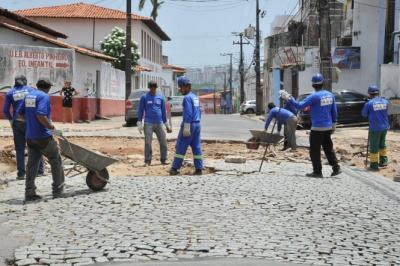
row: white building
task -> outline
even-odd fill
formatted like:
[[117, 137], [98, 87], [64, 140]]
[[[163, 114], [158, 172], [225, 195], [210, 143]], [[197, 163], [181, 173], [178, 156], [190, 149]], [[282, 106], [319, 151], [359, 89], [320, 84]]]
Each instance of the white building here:
[[3, 63], [0, 67], [0, 107], [4, 99], [6, 90], [12, 86], [16, 75], [23, 74], [27, 77], [28, 85], [34, 86], [39, 77], [48, 77], [54, 85], [50, 93], [53, 113], [52, 120], [57, 121], [61, 120], [61, 99], [59, 92], [63, 85], [65, 80], [71, 80], [74, 87], [80, 92], [79, 96], [74, 98], [74, 115], [76, 120], [89, 120], [94, 119], [96, 115], [110, 116], [124, 114], [125, 110], [124, 89], [125, 77], [122, 71], [114, 69], [110, 64], [116, 59], [98, 52], [66, 43], [57, 39], [67, 37], [61, 33], [4, 9], [0, 9], [0, 57]]
[[[122, 11], [98, 6], [85, 3], [77, 3], [65, 5], [19, 10], [16, 13], [27, 17], [39, 23], [63, 32], [69, 37], [66, 42], [94, 50], [99, 50], [101, 41], [111, 32], [114, 27], [126, 28], [126, 13]], [[168, 41], [171, 39], [167, 35], [155, 21], [150, 18], [136, 15], [132, 15], [132, 38], [138, 43], [141, 56], [139, 63], [145, 69], [151, 71], [141, 71], [140, 75], [135, 75], [134, 89], [147, 88], [148, 81], [153, 80], [160, 84], [162, 76], [162, 41]]]

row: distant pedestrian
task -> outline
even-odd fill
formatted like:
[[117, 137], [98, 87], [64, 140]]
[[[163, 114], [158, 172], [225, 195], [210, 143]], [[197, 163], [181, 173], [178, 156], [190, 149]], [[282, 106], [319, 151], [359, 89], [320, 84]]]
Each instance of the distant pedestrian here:
[[[163, 126], [164, 123], [168, 133], [172, 132], [172, 129], [169, 123], [167, 123], [167, 119], [165, 99], [163, 95], [157, 92], [157, 88], [158, 86], [156, 82], [150, 81], [148, 84], [149, 92], [143, 95], [140, 100], [139, 106], [137, 112], [138, 119], [137, 126], [141, 134], [144, 128], [145, 140], [145, 147], [144, 151], [145, 155], [144, 161], [146, 166], [150, 166], [152, 161], [152, 143], [153, 133], [155, 133], [157, 137], [160, 147], [160, 160], [163, 165], [167, 164], [167, 153], [168, 151], [166, 135]], [[142, 122], [144, 116], [144, 127]]]
[[178, 84], [181, 94], [184, 95], [183, 104], [183, 119], [176, 143], [176, 154], [170, 171], [170, 175], [177, 175], [182, 165], [188, 147], [191, 147], [193, 154], [195, 170], [195, 175], [202, 175], [203, 165], [200, 133], [201, 129], [200, 121], [201, 117], [200, 102], [197, 96], [191, 92], [191, 81], [185, 76], [178, 77]]
[[[17, 111], [24, 102], [25, 96], [33, 90], [34, 88], [27, 86], [27, 81], [26, 76], [20, 75], [15, 77], [15, 83], [13, 88], [6, 94], [5, 101], [3, 108], [3, 112], [5, 117], [9, 120], [11, 127], [13, 131], [13, 136], [16, 154], [17, 170], [17, 179], [21, 180], [25, 179], [25, 162], [26, 132], [25, 118], [21, 115], [18, 115]], [[44, 165], [42, 157], [39, 162], [39, 166], [38, 175], [44, 175]], [[11, 115], [10, 110], [12, 108], [13, 111]]]
[[[69, 81], [64, 81], [64, 86], [60, 92], [60, 95], [63, 97], [62, 102], [63, 109], [62, 114], [62, 120], [64, 124], [67, 121], [73, 123], [74, 123], [73, 108], [73, 97], [79, 94], [79, 93], [75, 88], [71, 87], [71, 82]], [[67, 120], [66, 116], [68, 116]]]
[[299, 111], [309, 106], [311, 110], [311, 122], [310, 145], [310, 155], [313, 167], [313, 172], [306, 175], [310, 177], [322, 178], [321, 147], [322, 146], [327, 159], [333, 170], [331, 176], [339, 175], [341, 172], [336, 155], [334, 151], [331, 136], [334, 132], [336, 128], [337, 114], [337, 109], [334, 95], [330, 92], [323, 89], [324, 77], [319, 73], [312, 76], [312, 85], [315, 90], [316, 91], [302, 101], [298, 102], [286, 92], [281, 93], [282, 98], [295, 106]]
[[279, 108], [275, 106], [272, 102], [268, 104], [269, 113], [265, 125], [265, 129], [267, 130], [273, 118], [277, 120], [277, 128], [278, 132], [280, 132], [283, 124], [284, 126], [284, 131], [285, 141], [284, 146], [282, 150], [285, 150], [289, 148], [293, 151], [295, 151], [297, 147], [296, 140], [297, 118], [293, 113], [283, 108]]
[[389, 129], [388, 116], [388, 110], [389, 102], [385, 99], [379, 96], [379, 89], [376, 85], [372, 85], [368, 87], [368, 92], [370, 100], [365, 104], [362, 110], [362, 116], [368, 118], [369, 122], [369, 148], [370, 166], [370, 170], [375, 171], [379, 171], [379, 167], [386, 167], [388, 163], [387, 151], [386, 144], [386, 140], [387, 130]]
[[25, 201], [31, 201], [41, 199], [41, 196], [36, 194], [35, 178], [38, 170], [38, 163], [43, 154], [47, 158], [50, 163], [53, 181], [52, 188], [53, 197], [58, 197], [62, 195], [64, 184], [64, 175], [62, 162], [57, 143], [53, 137], [55, 130], [55, 128], [51, 120], [51, 111], [50, 98], [48, 94], [52, 84], [47, 78], [40, 78], [37, 83], [37, 90], [32, 90], [25, 98], [24, 103], [18, 111], [19, 114], [25, 114], [27, 134], [26, 135], [28, 147], [28, 158], [26, 178]]

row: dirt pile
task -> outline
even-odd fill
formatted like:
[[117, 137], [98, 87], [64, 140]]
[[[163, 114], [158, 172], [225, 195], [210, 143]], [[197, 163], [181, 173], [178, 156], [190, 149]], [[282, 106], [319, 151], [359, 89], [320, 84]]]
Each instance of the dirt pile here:
[[[168, 171], [175, 152], [175, 141], [168, 141], [169, 165], [162, 165], [159, 161], [159, 148], [156, 139], [153, 143], [153, 159], [151, 167], [144, 166], [144, 143], [143, 139], [127, 137], [72, 137], [68, 139], [74, 143], [81, 146], [117, 159], [118, 162], [108, 167], [111, 176], [164, 176], [168, 175]], [[341, 164], [364, 168], [364, 164], [366, 153], [366, 140], [352, 136], [348, 137], [345, 134], [339, 135], [334, 134], [334, 143], [337, 156]], [[248, 160], [260, 160], [264, 152], [264, 147], [261, 147], [257, 150], [249, 150], [244, 143], [220, 142], [203, 142], [203, 157], [206, 159], [218, 159], [223, 160], [229, 156], [238, 156], [246, 158]], [[301, 162], [310, 163], [308, 148], [298, 148], [297, 152], [285, 151], [280, 151], [281, 146], [276, 147], [271, 147], [267, 153], [267, 161], [279, 163], [287, 161], [292, 162]], [[0, 139], [0, 172], [3, 177], [4, 174], [15, 170], [15, 155], [14, 148], [12, 144], [12, 138], [8, 137]], [[380, 174], [384, 175], [392, 179], [396, 176], [399, 165], [397, 159], [400, 154], [400, 144], [397, 143], [396, 138], [388, 139], [390, 165], [386, 168], [381, 170]], [[190, 164], [192, 160], [190, 148], [187, 153], [185, 165], [182, 170], [182, 174], [192, 174], [194, 170]], [[214, 169], [205, 169], [205, 174], [214, 172]]]

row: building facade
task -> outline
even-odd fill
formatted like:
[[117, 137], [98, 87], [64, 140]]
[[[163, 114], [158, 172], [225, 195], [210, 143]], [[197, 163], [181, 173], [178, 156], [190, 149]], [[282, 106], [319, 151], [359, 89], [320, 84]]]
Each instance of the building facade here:
[[[126, 13], [119, 10], [112, 9], [84, 3], [71, 4], [20, 10], [16, 11], [17, 14], [25, 16], [39, 23], [64, 32], [69, 36], [66, 42], [76, 45], [98, 51], [100, 50], [100, 42], [116, 27], [126, 29]], [[147, 88], [147, 83], [152, 80], [161, 84], [162, 75], [162, 42], [171, 40], [168, 36], [155, 21], [150, 18], [137, 15], [132, 15], [132, 39], [137, 42], [141, 56], [139, 61], [139, 65], [150, 71], [141, 71], [135, 76], [133, 84], [133, 89], [143, 89]]]

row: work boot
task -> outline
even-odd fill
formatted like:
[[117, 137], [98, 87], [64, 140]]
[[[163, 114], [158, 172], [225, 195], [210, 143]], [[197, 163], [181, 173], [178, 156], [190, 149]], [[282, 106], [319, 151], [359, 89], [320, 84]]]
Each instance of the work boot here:
[[202, 175], [203, 173], [202, 174], [202, 169], [196, 169], [194, 173], [194, 175]]
[[25, 201], [28, 202], [32, 201], [41, 200], [42, 198], [39, 194], [38, 196], [35, 192], [35, 194], [25, 195]]
[[63, 190], [64, 192], [64, 188], [62, 186], [62, 188], [54, 190], [53, 189], [52, 196], [53, 194], [53, 199], [60, 198], [62, 198], [64, 195]]
[[174, 176], [179, 174], [179, 171], [173, 168], [171, 168], [169, 172], [170, 177], [171, 176]]
[[283, 151], [284, 151], [290, 148], [289, 146], [285, 146], [280, 150]]
[[331, 174], [331, 177], [336, 176], [342, 173], [342, 172], [339, 165], [332, 167], [333, 170]]
[[37, 177], [45, 176], [46, 175], [45, 172], [38, 172]]
[[144, 167], [145, 166], [146, 167], [151, 166], [151, 161], [145, 161]]
[[161, 165], [168, 165], [167, 161], [161, 161]]
[[311, 173], [307, 173], [306, 175], [307, 177], [318, 178], [323, 178], [323, 177], [322, 173], [313, 172]]
[[20, 180], [25, 180], [25, 176], [17, 176], [17, 178], [15, 179]]
[[379, 171], [379, 166], [377, 162], [373, 162], [375, 163], [370, 163], [370, 165], [369, 170], [372, 171]]
[[388, 165], [388, 161], [386, 156], [381, 156], [383, 157], [380, 157], [379, 167], [386, 167]]

